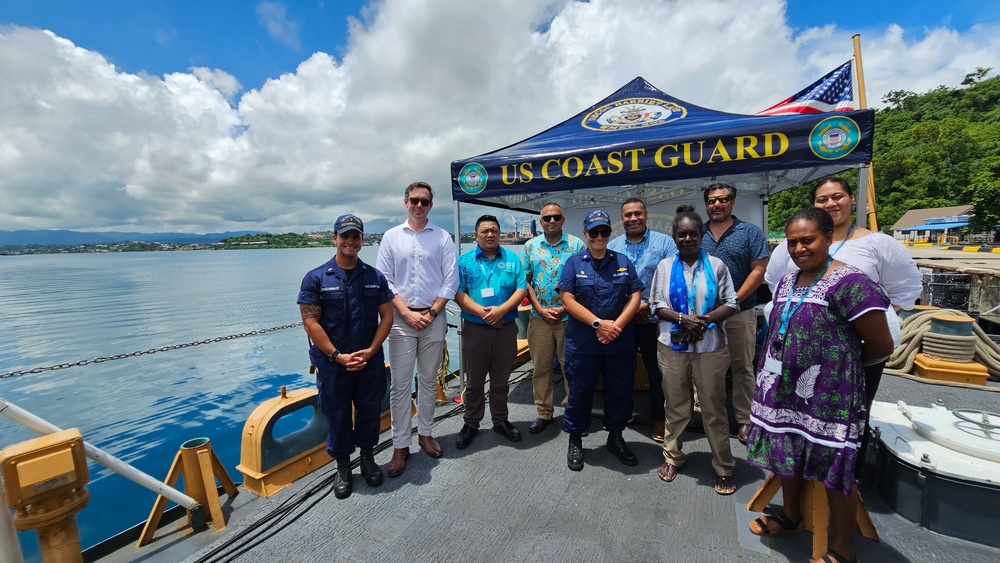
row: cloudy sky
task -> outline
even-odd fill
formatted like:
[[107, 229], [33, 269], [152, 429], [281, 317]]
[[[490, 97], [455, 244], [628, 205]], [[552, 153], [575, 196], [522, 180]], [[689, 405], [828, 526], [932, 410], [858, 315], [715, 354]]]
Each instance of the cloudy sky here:
[[977, 67], [1000, 69], [1000, 2], [878, 0], [858, 5], [865, 11], [852, 15], [843, 5], [828, 13], [820, 2], [763, 0], [545, 0], [219, 1], [181, 0], [166, 2], [40, 0], [0, 3], [0, 230], [45, 229], [211, 232], [228, 230], [309, 231], [329, 227], [336, 215], [354, 211], [375, 231], [403, 220], [402, 189], [412, 180], [423, 179], [436, 188], [435, 221], [451, 227], [449, 162], [508, 145], [578, 113], [640, 75], [665, 92], [693, 104], [729, 112], [754, 113], [795, 92], [852, 57], [851, 35], [860, 32], [869, 104], [877, 108], [884, 93], [899, 89], [923, 92], [941, 85], [956, 86]]

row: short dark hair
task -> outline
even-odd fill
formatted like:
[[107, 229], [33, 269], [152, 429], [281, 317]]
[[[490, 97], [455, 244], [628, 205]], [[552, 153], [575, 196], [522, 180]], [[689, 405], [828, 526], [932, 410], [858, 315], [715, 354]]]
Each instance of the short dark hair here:
[[817, 207], [805, 207], [794, 213], [788, 220], [785, 225], [786, 232], [791, 224], [796, 221], [802, 220], [811, 222], [817, 226], [821, 232], [828, 233], [833, 233], [834, 229], [834, 223], [831, 215], [824, 209]]
[[404, 193], [404, 198], [408, 198], [412, 190], [418, 188], [422, 188], [428, 190], [430, 196], [430, 200], [433, 201], [433, 191], [430, 185], [425, 182], [419, 181], [414, 182], [407, 186]]
[[848, 195], [853, 197], [854, 193], [849, 184], [846, 180], [840, 177], [827, 177], [818, 181], [810, 190], [810, 201], [815, 201], [815, 195], [819, 187], [821, 187], [827, 183], [839, 184]]
[[645, 201], [641, 198], [637, 197], [628, 197], [621, 205], [621, 210], [626, 205], [633, 203], [637, 203], [641, 204], [644, 210], [646, 209], [646, 205]]
[[699, 231], [701, 235], [704, 235], [704, 223], [700, 216], [695, 210], [694, 206], [689, 204], [681, 204], [676, 209], [676, 213], [673, 220], [671, 234], [675, 235], [677, 231], [680, 221], [687, 219], [693, 220], [698, 226]]
[[477, 220], [475, 226], [475, 231], [478, 232], [478, 229], [481, 223], [486, 222], [492, 222], [496, 223], [499, 228], [500, 223], [496, 216], [490, 215], [481, 215]]
[[737, 196], [737, 189], [734, 185], [724, 182], [714, 182], [705, 187], [703, 191], [703, 197], [706, 203], [711, 192], [718, 189], [727, 189], [731, 197], [735, 199]]

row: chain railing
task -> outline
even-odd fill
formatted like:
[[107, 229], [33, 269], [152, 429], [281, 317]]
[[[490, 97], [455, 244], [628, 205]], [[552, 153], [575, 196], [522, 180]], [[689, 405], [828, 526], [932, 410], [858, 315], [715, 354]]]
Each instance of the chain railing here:
[[165, 346], [158, 348], [125, 353], [85, 360], [57, 364], [21, 370], [17, 370], [0, 374], [0, 379], [11, 378], [31, 374], [36, 374], [79, 366], [100, 363], [185, 348], [237, 339], [251, 336], [260, 335], [295, 327], [302, 326], [302, 322], [295, 323], [241, 333], [207, 339], [179, 344]]

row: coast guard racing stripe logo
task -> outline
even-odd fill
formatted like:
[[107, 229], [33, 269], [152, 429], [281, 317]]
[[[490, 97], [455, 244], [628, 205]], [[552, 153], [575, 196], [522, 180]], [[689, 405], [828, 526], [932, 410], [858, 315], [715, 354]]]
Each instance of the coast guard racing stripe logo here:
[[827, 118], [819, 122], [813, 129], [809, 137], [809, 146], [813, 153], [820, 158], [826, 160], [833, 160], [841, 158], [851, 153], [860, 141], [860, 130], [856, 122], [848, 117], [837, 116]]
[[656, 126], [681, 119], [686, 116], [686, 108], [676, 103], [656, 98], [642, 97], [638, 98], [626, 98], [598, 107], [585, 116], [581, 124], [585, 128], [597, 131], [612, 131]]
[[466, 193], [470, 195], [477, 195], [484, 191], [488, 181], [488, 174], [485, 168], [479, 163], [469, 163], [462, 168], [458, 175], [458, 182], [461, 189]]

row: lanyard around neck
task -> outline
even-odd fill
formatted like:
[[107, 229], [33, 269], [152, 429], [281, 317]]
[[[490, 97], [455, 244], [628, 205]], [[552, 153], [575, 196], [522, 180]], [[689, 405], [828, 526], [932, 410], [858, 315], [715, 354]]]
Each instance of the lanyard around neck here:
[[852, 222], [851, 224], [848, 231], [844, 238], [833, 250], [830, 254], [830, 257], [833, 257], [846, 242], [856, 226]]
[[[819, 280], [824, 276], [832, 262], [832, 257], [829, 257], [823, 269], [813, 280], [806, 290], [792, 308], [792, 303], [793, 299], [791, 293], [786, 301], [784, 308], [781, 315], [781, 323], [779, 329], [779, 336], [784, 337], [787, 332], [789, 321], [794, 314], [801, 306]], [[796, 274], [796, 281], [801, 272], [801, 271]]]

